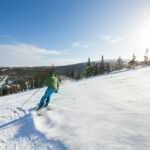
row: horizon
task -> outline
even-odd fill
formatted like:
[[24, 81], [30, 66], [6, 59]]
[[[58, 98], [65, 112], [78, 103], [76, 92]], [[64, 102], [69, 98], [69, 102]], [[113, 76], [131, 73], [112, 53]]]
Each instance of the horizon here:
[[[14, 66], [0, 66], [0, 68], [29, 68], [44, 67], [53, 67], [51, 66], [58, 67], [62, 67], [75, 65], [82, 64], [86, 64], [88, 62], [88, 58], [87, 61], [83, 62], [79, 62], [70, 64], [62, 65], [57, 65], [51, 64], [53, 65], [46, 65], [48, 66], [44, 65], [46, 66], [43, 65], [39, 66], [41, 65], [37, 66], [16, 66], [18, 65]], [[120, 57], [112, 59], [105, 59], [104, 57], [104, 62], [106, 62], [109, 61], [107, 62], [111, 61], [109, 62], [114, 61], [118, 61], [116, 60]], [[90, 62], [92, 63], [99, 62], [100, 64], [101, 60], [91, 60], [90, 58]], [[124, 59], [120, 58], [125, 62], [125, 61], [129, 61], [129, 59]], [[138, 61], [140, 61], [139, 59]]]
[[131, 1], [129, 0], [123, 1], [117, 0], [113, 1], [109, 0], [104, 1], [96, 0], [91, 1], [89, 0], [82, 0], [84, 1], [76, 0], [72, 1], [68, 0], [48, 0], [40, 1], [32, 0], [28, 1], [24, 0], [23, 1], [13, 0], [0, 1], [0, 16], [1, 20], [0, 29], [0, 66], [5, 67], [21, 67], [56, 66], [61, 66], [70, 65], [87, 62], [89, 57], [92, 61], [101, 61], [101, 55], [103, 55], [105, 59], [117, 59], [120, 55], [122, 59], [131, 59], [133, 52], [138, 60], [143, 60], [146, 49], [150, 49], [150, 23], [149, 19], [150, 9], [150, 0], [135, 0]]

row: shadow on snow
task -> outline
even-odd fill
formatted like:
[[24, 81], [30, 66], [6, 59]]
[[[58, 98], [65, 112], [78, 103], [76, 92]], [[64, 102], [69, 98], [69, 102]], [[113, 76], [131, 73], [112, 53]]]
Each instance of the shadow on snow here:
[[[25, 114], [24, 116], [17, 119], [9, 122], [2, 125], [0, 125], [0, 130], [4, 129], [11, 128], [11, 124], [13, 126], [17, 126], [18, 128], [18, 130], [16, 134], [14, 135], [12, 140], [16, 140], [16, 141], [21, 138], [26, 138], [30, 141], [31, 141], [35, 148], [37, 147], [37, 148], [42, 144], [46, 144], [48, 150], [51, 150], [51, 146], [52, 147], [53, 147], [52, 149], [59, 150], [68, 150], [68, 149], [61, 141], [54, 139], [47, 139], [44, 134], [41, 133], [37, 130], [36, 129], [34, 125], [33, 119], [31, 113], [32, 111], [36, 109], [35, 107], [30, 109], [29, 110], [30, 114]], [[17, 108], [24, 112], [26, 111], [21, 108]]]

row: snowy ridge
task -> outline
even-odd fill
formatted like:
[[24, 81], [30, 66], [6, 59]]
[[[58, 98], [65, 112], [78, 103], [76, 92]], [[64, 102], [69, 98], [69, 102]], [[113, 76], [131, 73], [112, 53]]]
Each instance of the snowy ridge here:
[[29, 91], [4, 97], [0, 97], [0, 149], [5, 150], [61, 150], [136, 150], [149, 150], [150, 148], [150, 93], [149, 94], [150, 86], [150, 67], [146, 67], [142, 66], [135, 69], [127, 70], [123, 70], [119, 72], [115, 72], [105, 75], [82, 80], [78, 82], [71, 82], [63, 83], [60, 87], [59, 94], [54, 94], [50, 105], [52, 110], [48, 111], [43, 108], [41, 117], [37, 116], [35, 110], [35, 106], [39, 101], [45, 91], [45, 87], [38, 92], [22, 109], [21, 104], [31, 96], [36, 90]]

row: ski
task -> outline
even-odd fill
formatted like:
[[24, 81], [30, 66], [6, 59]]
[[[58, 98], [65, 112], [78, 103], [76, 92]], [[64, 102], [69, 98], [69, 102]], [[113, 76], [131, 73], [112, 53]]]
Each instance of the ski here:
[[47, 111], [49, 111], [53, 109], [49, 106], [47, 106], [43, 105], [39, 110], [38, 107], [38, 103], [36, 107], [37, 108], [36, 112], [37, 110], [37, 115], [40, 116], [42, 115], [41, 111], [42, 113], [42, 109], [46, 108]]

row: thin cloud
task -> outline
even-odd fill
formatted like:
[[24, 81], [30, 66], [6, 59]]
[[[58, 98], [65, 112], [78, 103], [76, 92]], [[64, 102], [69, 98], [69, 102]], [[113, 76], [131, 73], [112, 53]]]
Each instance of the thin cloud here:
[[121, 37], [113, 38], [110, 36], [103, 36], [99, 38], [102, 40], [104, 40], [108, 42], [109, 43], [113, 44], [114, 43], [118, 43], [126, 39], [126, 37]]
[[88, 48], [90, 46], [83, 44], [82, 44], [79, 42], [74, 42], [72, 45], [72, 47], [77, 48]]
[[[22, 66], [43, 65], [49, 65], [51, 61], [48, 58], [52, 56], [54, 56], [52, 57], [62, 54], [59, 51], [55, 50], [48, 50], [43, 48], [39, 48], [33, 45], [26, 44], [22, 44], [22, 43], [20, 44], [16, 44], [0, 45], [0, 65], [3, 66], [14, 66], [12, 65], [18, 66]], [[55, 62], [52, 63], [55, 64]], [[54, 59], [53, 60], [54, 62]]]
[[[60, 53], [59, 51], [55, 50], [48, 50], [43, 48], [39, 48], [33, 45], [25, 44], [21, 43], [21, 44], [18, 43], [16, 44], [0, 45], [0, 66], [8, 66], [12, 67], [17, 66], [49, 66], [53, 64], [56, 66], [57, 65], [65, 65], [77, 63], [82, 62], [80, 59], [72, 58], [65, 58], [64, 53], [69, 53], [70, 50], [69, 49], [65, 51]], [[59, 57], [59, 58], [57, 57], [58, 55]], [[60, 57], [61, 54], [61, 59]]]
[[13, 53], [19, 55], [59, 55], [60, 53], [59, 51], [53, 50], [48, 50], [43, 48], [39, 48], [33, 45], [25, 44], [9, 44], [7, 45], [0, 45], [0, 52], [3, 53]]

